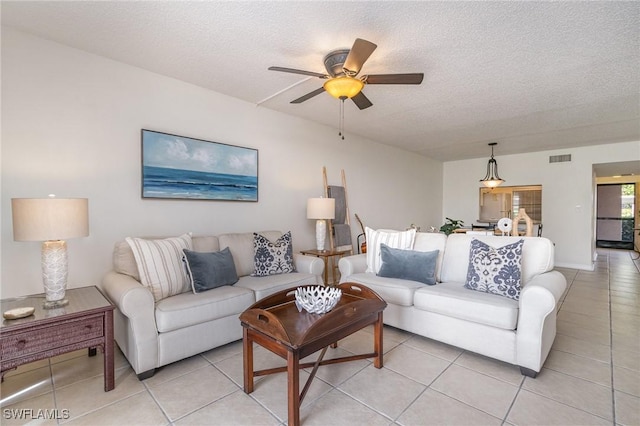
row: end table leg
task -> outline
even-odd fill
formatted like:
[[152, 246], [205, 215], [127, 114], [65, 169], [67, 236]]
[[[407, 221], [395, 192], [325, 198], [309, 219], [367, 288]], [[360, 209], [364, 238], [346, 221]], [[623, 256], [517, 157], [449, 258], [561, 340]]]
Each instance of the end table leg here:
[[244, 392], [248, 394], [254, 391], [254, 381], [253, 358], [253, 343], [249, 335], [248, 329], [245, 327], [243, 327], [243, 360], [244, 382]]
[[299, 354], [296, 352], [289, 351], [287, 358], [288, 390], [288, 425], [293, 426], [300, 426], [300, 401], [299, 378]]
[[324, 256], [326, 257], [323, 257], [324, 263], [324, 284], [325, 286], [329, 286], [328, 279], [328, 257]]
[[378, 315], [378, 319], [374, 325], [374, 351], [376, 354], [374, 361], [374, 368], [383, 368], [383, 315], [381, 311]]
[[104, 356], [104, 382], [105, 392], [112, 390], [115, 386], [114, 371], [114, 353], [113, 310], [107, 310], [104, 318], [105, 324], [104, 331], [105, 329]]

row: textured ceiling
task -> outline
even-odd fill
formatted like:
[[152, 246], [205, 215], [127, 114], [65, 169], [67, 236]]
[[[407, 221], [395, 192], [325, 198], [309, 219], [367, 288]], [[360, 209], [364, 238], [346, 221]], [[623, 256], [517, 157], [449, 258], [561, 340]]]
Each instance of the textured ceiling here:
[[324, 93], [296, 106], [288, 102], [321, 86], [321, 79], [266, 70], [270, 65], [324, 72], [322, 60], [326, 53], [337, 48], [349, 48], [357, 36], [377, 43], [378, 47], [364, 66], [361, 74], [425, 72], [422, 86], [367, 86], [364, 91], [374, 106], [361, 112], [350, 102], [345, 103], [345, 126], [347, 135], [354, 134], [444, 161], [489, 156], [488, 142], [497, 141], [496, 156], [501, 155], [625, 141], [640, 141], [640, 2], [294, 2], [110, 2], [1, 2], [2, 24], [96, 54], [198, 85], [254, 104], [336, 127], [338, 123], [339, 101]]

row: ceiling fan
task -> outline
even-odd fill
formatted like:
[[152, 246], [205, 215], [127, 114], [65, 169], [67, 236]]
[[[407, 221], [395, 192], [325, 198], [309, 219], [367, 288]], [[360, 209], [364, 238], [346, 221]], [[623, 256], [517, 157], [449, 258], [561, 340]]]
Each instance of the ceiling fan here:
[[363, 65], [377, 47], [377, 45], [364, 39], [357, 38], [351, 49], [342, 49], [331, 51], [325, 56], [323, 60], [327, 74], [289, 68], [271, 66], [269, 70], [299, 74], [316, 77], [327, 80], [322, 87], [290, 102], [296, 104], [301, 103], [321, 93], [326, 91], [336, 98], [343, 100], [350, 98], [359, 109], [363, 110], [373, 105], [362, 91], [363, 87], [368, 84], [421, 84], [424, 74], [419, 73], [363, 75], [356, 78]]

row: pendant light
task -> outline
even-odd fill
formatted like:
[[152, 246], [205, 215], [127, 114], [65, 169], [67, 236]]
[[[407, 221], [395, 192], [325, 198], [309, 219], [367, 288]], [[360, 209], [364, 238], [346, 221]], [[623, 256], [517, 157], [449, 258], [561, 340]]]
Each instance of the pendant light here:
[[498, 142], [493, 142], [488, 144], [491, 148], [491, 157], [487, 165], [487, 172], [485, 177], [479, 181], [485, 186], [489, 188], [494, 188], [505, 182], [504, 180], [499, 177], [498, 172], [498, 168], [496, 160], [494, 158], [494, 153], [493, 148]]

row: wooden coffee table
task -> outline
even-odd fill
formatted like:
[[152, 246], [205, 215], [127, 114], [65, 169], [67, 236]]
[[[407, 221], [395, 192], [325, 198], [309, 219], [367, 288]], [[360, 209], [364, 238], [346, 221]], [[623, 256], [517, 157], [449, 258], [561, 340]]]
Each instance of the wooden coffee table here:
[[[319, 366], [368, 358], [374, 358], [374, 366], [380, 369], [383, 365], [383, 311], [388, 304], [372, 290], [362, 285], [353, 283], [344, 283], [338, 286], [342, 291], [342, 298], [331, 312], [324, 314], [311, 314], [305, 311], [299, 312], [295, 304], [295, 288], [282, 291], [258, 301], [240, 315], [243, 333], [244, 391], [250, 394], [254, 389], [254, 377], [287, 371], [288, 377], [288, 424], [293, 425], [300, 425], [300, 405], [306, 394]], [[374, 352], [370, 353], [332, 359], [323, 360], [327, 347], [365, 327], [374, 324]], [[287, 363], [286, 367], [273, 368], [267, 370], [253, 371], [253, 346], [254, 342], [285, 359]], [[299, 387], [299, 368], [314, 367], [301, 393]], [[322, 349], [317, 362], [300, 364], [300, 360]]]

